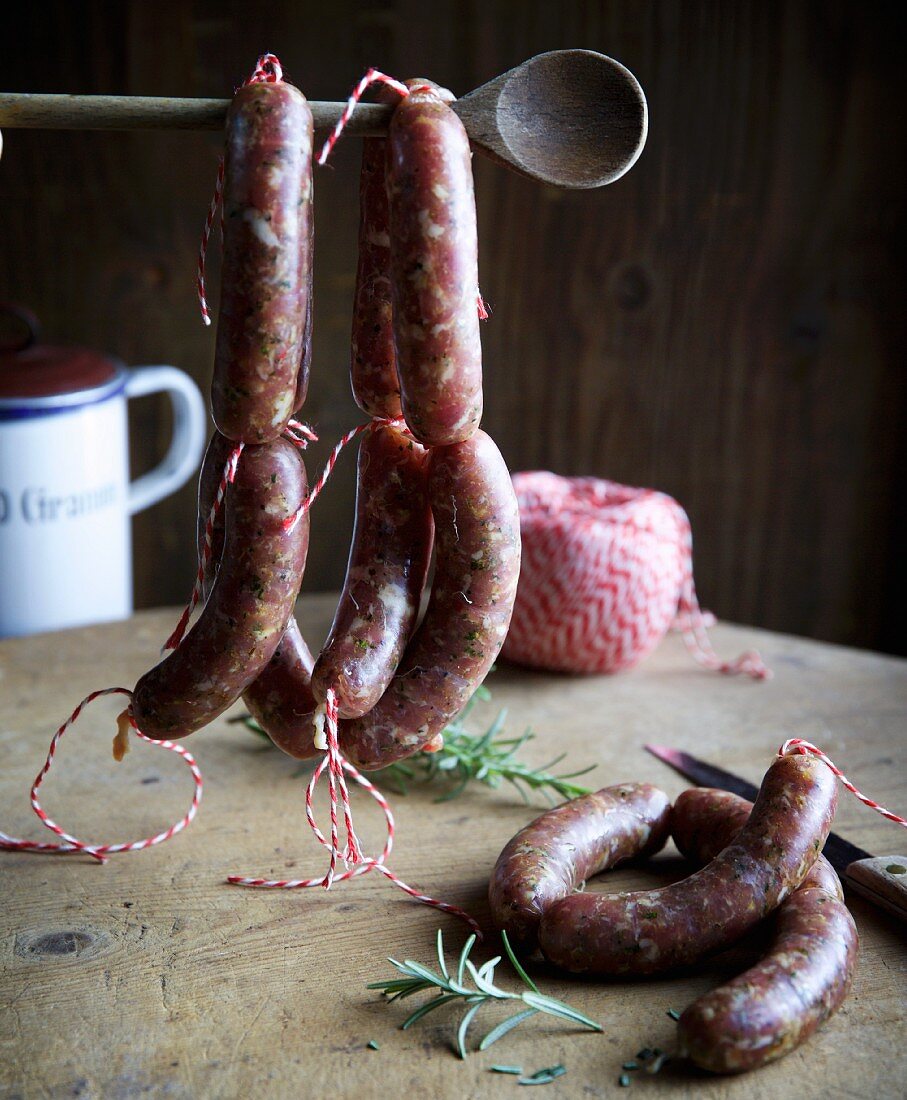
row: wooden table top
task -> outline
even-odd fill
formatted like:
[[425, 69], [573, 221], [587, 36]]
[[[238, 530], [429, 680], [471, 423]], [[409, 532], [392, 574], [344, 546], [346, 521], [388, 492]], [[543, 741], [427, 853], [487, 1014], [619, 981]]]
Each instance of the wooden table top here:
[[[521, 1064], [527, 1073], [560, 1062], [568, 1069], [546, 1096], [616, 1096], [621, 1064], [645, 1045], [670, 1049], [675, 1025], [668, 1016], [755, 956], [741, 947], [687, 975], [643, 982], [592, 983], [536, 971], [542, 991], [567, 1000], [603, 1024], [604, 1034], [587, 1033], [547, 1017], [533, 1017], [489, 1050], [461, 1062], [451, 1050], [459, 1014], [442, 1009], [404, 1033], [397, 1028], [415, 1001], [386, 1005], [365, 983], [393, 975], [385, 956], [430, 962], [439, 924], [453, 952], [466, 938], [462, 922], [414, 903], [374, 873], [326, 892], [244, 890], [224, 884], [229, 873], [301, 878], [322, 873], [326, 860], [305, 825], [299, 766], [223, 717], [189, 740], [207, 783], [199, 817], [185, 833], [149, 851], [115, 856], [103, 867], [86, 857], [0, 852], [4, 957], [0, 1035], [0, 1096], [374, 1096], [399, 1088], [442, 1097], [497, 1097], [519, 1092], [515, 1080], [488, 1072], [493, 1063]], [[675, 636], [637, 670], [612, 677], [565, 679], [502, 667], [488, 680], [494, 699], [476, 714], [477, 724], [506, 706], [508, 731], [536, 730], [523, 755], [537, 765], [565, 750], [564, 768], [596, 763], [589, 785], [646, 779], [675, 796], [687, 784], [641, 749], [649, 739], [684, 748], [758, 782], [778, 745], [790, 735], [820, 744], [866, 792], [895, 809], [905, 810], [907, 661], [731, 626], [713, 631], [715, 649], [729, 656], [756, 645], [777, 674], [768, 684], [707, 673], [694, 664]], [[654, 1077], [633, 1076], [631, 1089], [658, 1095], [718, 1097], [902, 1097], [907, 1091], [902, 1039], [907, 955], [898, 921], [850, 895], [863, 947], [854, 989], [838, 1015], [796, 1052], [756, 1073], [728, 1080], [710, 1077], [677, 1063]], [[129, 622], [0, 643], [0, 733], [4, 761], [1, 829], [18, 836], [53, 840], [29, 812], [28, 791], [54, 729], [90, 689], [132, 683], [149, 667], [177, 615], [166, 610], [139, 614]], [[118, 699], [99, 701], [63, 741], [42, 798], [48, 812], [82, 839], [117, 841], [149, 836], [183, 815], [192, 784], [177, 757], [137, 742], [120, 766], [109, 755]], [[474, 913], [488, 927], [487, 878], [502, 845], [545, 804], [527, 809], [513, 790], [475, 787], [449, 803], [435, 804], [431, 788], [390, 796], [399, 829], [390, 865], [403, 879]], [[906, 850], [904, 835], [842, 791], [835, 830], [877, 855]], [[309, 639], [324, 637], [334, 599], [322, 595], [300, 604], [301, 625]], [[381, 820], [371, 801], [356, 794], [353, 805], [366, 850], [379, 848]], [[608, 887], [660, 882], [677, 864], [668, 851], [654, 871], [615, 871]], [[482, 1010], [487, 1026], [507, 1014], [494, 1006]], [[517, 987], [507, 967], [500, 967], [501, 985]], [[494, 936], [476, 959], [496, 953]]]

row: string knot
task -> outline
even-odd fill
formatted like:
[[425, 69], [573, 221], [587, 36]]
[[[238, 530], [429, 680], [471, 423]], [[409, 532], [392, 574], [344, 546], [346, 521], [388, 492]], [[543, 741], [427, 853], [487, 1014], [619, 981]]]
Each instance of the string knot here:
[[883, 807], [877, 802], [862, 793], [844, 774], [822, 750], [807, 740], [799, 738], [792, 738], [785, 741], [778, 751], [779, 757], [787, 755], [798, 755], [813, 756], [822, 761], [841, 781], [843, 786], [852, 793], [864, 804], [877, 812], [882, 816], [900, 825], [907, 827], [907, 819]]

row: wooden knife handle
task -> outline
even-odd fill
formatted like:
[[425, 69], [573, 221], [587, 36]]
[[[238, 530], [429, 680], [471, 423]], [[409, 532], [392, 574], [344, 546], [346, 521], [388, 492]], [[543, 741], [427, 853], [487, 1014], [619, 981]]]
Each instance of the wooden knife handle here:
[[889, 855], [858, 860], [848, 865], [845, 872], [846, 884], [873, 903], [902, 918], [907, 918], [907, 856], [897, 855]]

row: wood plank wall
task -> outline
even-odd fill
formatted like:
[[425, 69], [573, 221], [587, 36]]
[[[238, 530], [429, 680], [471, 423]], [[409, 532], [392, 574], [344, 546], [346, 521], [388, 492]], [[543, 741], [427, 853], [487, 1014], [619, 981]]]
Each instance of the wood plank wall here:
[[[904, 541], [898, 478], [904, 467], [904, 279], [900, 255], [904, 208], [903, 64], [895, 4], [766, 0], [576, 0], [292, 2], [49, 2], [5, 8], [2, 83], [6, 90], [223, 96], [249, 72], [259, 51], [272, 49], [311, 99], [340, 99], [370, 63], [400, 76], [427, 75], [462, 93], [541, 50], [580, 46], [612, 54], [634, 70], [648, 94], [652, 128], [644, 157], [623, 181], [597, 192], [570, 193], [542, 187], [476, 160], [482, 288], [494, 311], [484, 330], [487, 427], [513, 467], [598, 475], [668, 491], [687, 507], [696, 537], [696, 571], [703, 602], [722, 617], [822, 638], [905, 652], [897, 594]], [[214, 335], [200, 324], [193, 292], [195, 253], [212, 186], [220, 138], [215, 134], [9, 133], [0, 165], [0, 294], [34, 307], [55, 339], [104, 348], [132, 364], [172, 362], [208, 386]], [[347, 377], [349, 315], [355, 265], [358, 148], [351, 138], [317, 176], [316, 360], [306, 413], [326, 442], [313, 453], [310, 469], [319, 468], [332, 440], [358, 419]], [[137, 605], [182, 602], [193, 577], [194, 490], [188, 488], [135, 520]], [[354, 491], [351, 453], [316, 509], [306, 590], [335, 588], [343, 576]], [[133, 410], [133, 469], [147, 469], [161, 452], [169, 430], [165, 408], [148, 398]]]

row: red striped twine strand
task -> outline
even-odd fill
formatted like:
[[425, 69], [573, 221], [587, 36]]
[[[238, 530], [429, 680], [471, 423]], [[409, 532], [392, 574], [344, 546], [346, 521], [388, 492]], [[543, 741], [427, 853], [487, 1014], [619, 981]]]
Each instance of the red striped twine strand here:
[[326, 140], [317, 159], [317, 163], [321, 166], [325, 164], [328, 158], [353, 114], [356, 106], [367, 89], [374, 83], [382, 83], [392, 88], [403, 97], [409, 96], [409, 89], [402, 83], [373, 67], [367, 71], [354, 88], [349, 97], [342, 113], [333, 130]]
[[45, 853], [84, 852], [103, 864], [110, 854], [143, 850], [168, 840], [187, 827], [195, 817], [200, 803], [203, 789], [203, 779], [193, 755], [183, 747], [168, 740], [155, 740], [141, 732], [131, 714], [127, 710], [126, 718], [139, 737], [148, 743], [175, 753], [184, 760], [193, 777], [194, 791], [190, 807], [182, 819], [159, 834], [139, 841], [94, 845], [82, 841], [67, 832], [47, 815], [40, 803], [38, 793], [52, 765], [59, 742], [68, 729], [75, 724], [84, 709], [98, 697], [115, 694], [124, 695], [131, 700], [133, 692], [121, 686], [93, 691], [80, 702], [66, 721], [58, 728], [51, 741], [44, 764], [33, 783], [30, 794], [31, 805], [42, 824], [55, 833], [63, 840], [62, 844], [37, 842], [19, 839], [0, 832], [0, 848]]
[[[203, 323], [210, 327], [211, 321], [206, 298], [205, 270], [208, 245], [215, 218], [222, 199], [224, 176], [224, 158], [220, 156], [214, 192], [203, 231], [199, 249], [196, 278], [196, 290]], [[275, 83], [283, 81], [283, 74], [281, 63], [275, 55], [268, 53], [259, 57], [254, 71], [242, 86], [258, 83]], [[223, 230], [223, 222], [221, 218], [221, 230]]]
[[778, 756], [793, 755], [811, 755], [817, 758], [827, 765], [834, 775], [840, 779], [844, 787], [856, 796], [861, 802], [887, 819], [902, 826], [907, 827], [907, 819], [883, 807], [877, 802], [864, 795], [844, 774], [823, 751], [809, 741], [798, 738], [793, 738], [786, 740], [778, 751]]
[[[395, 832], [395, 820], [389, 804], [383, 794], [342, 755], [339, 748], [337, 703], [333, 689], [329, 689], [324, 706], [324, 732], [327, 751], [313, 773], [306, 790], [306, 816], [310, 827], [317, 840], [330, 854], [328, 873], [320, 878], [277, 880], [230, 875], [227, 880], [230, 884], [256, 888], [297, 889], [321, 886], [327, 890], [336, 882], [345, 881], [376, 870], [415, 900], [464, 920], [480, 941], [482, 937], [481, 929], [474, 918], [463, 909], [420, 892], [403, 881], [385, 865], [392, 851]], [[374, 798], [384, 813], [387, 829], [387, 838], [381, 855], [377, 858], [363, 856], [352, 822], [352, 815], [344, 773], [348, 775]], [[313, 797], [319, 780], [327, 770], [331, 809], [331, 837], [327, 839], [314, 818]], [[336, 802], [338, 790], [343, 809], [347, 846], [344, 852], [339, 851], [339, 819]], [[338, 861], [343, 861], [347, 869], [337, 875], [336, 868]]]
[[332, 473], [341, 452], [350, 442], [375, 425], [385, 425], [404, 426], [402, 418], [375, 418], [353, 428], [343, 435], [333, 449], [321, 474], [297, 510], [283, 521], [284, 529], [290, 533], [308, 511], [321, 492]]
[[211, 554], [214, 523], [218, 511], [222, 504], [228, 484], [233, 483], [244, 444], [240, 441], [231, 453], [225, 465], [215, 498], [206, 521], [202, 548], [200, 553], [195, 583], [189, 600], [175, 628], [162, 647], [162, 653], [176, 649], [182, 641], [192, 614], [201, 599], [204, 579]]

